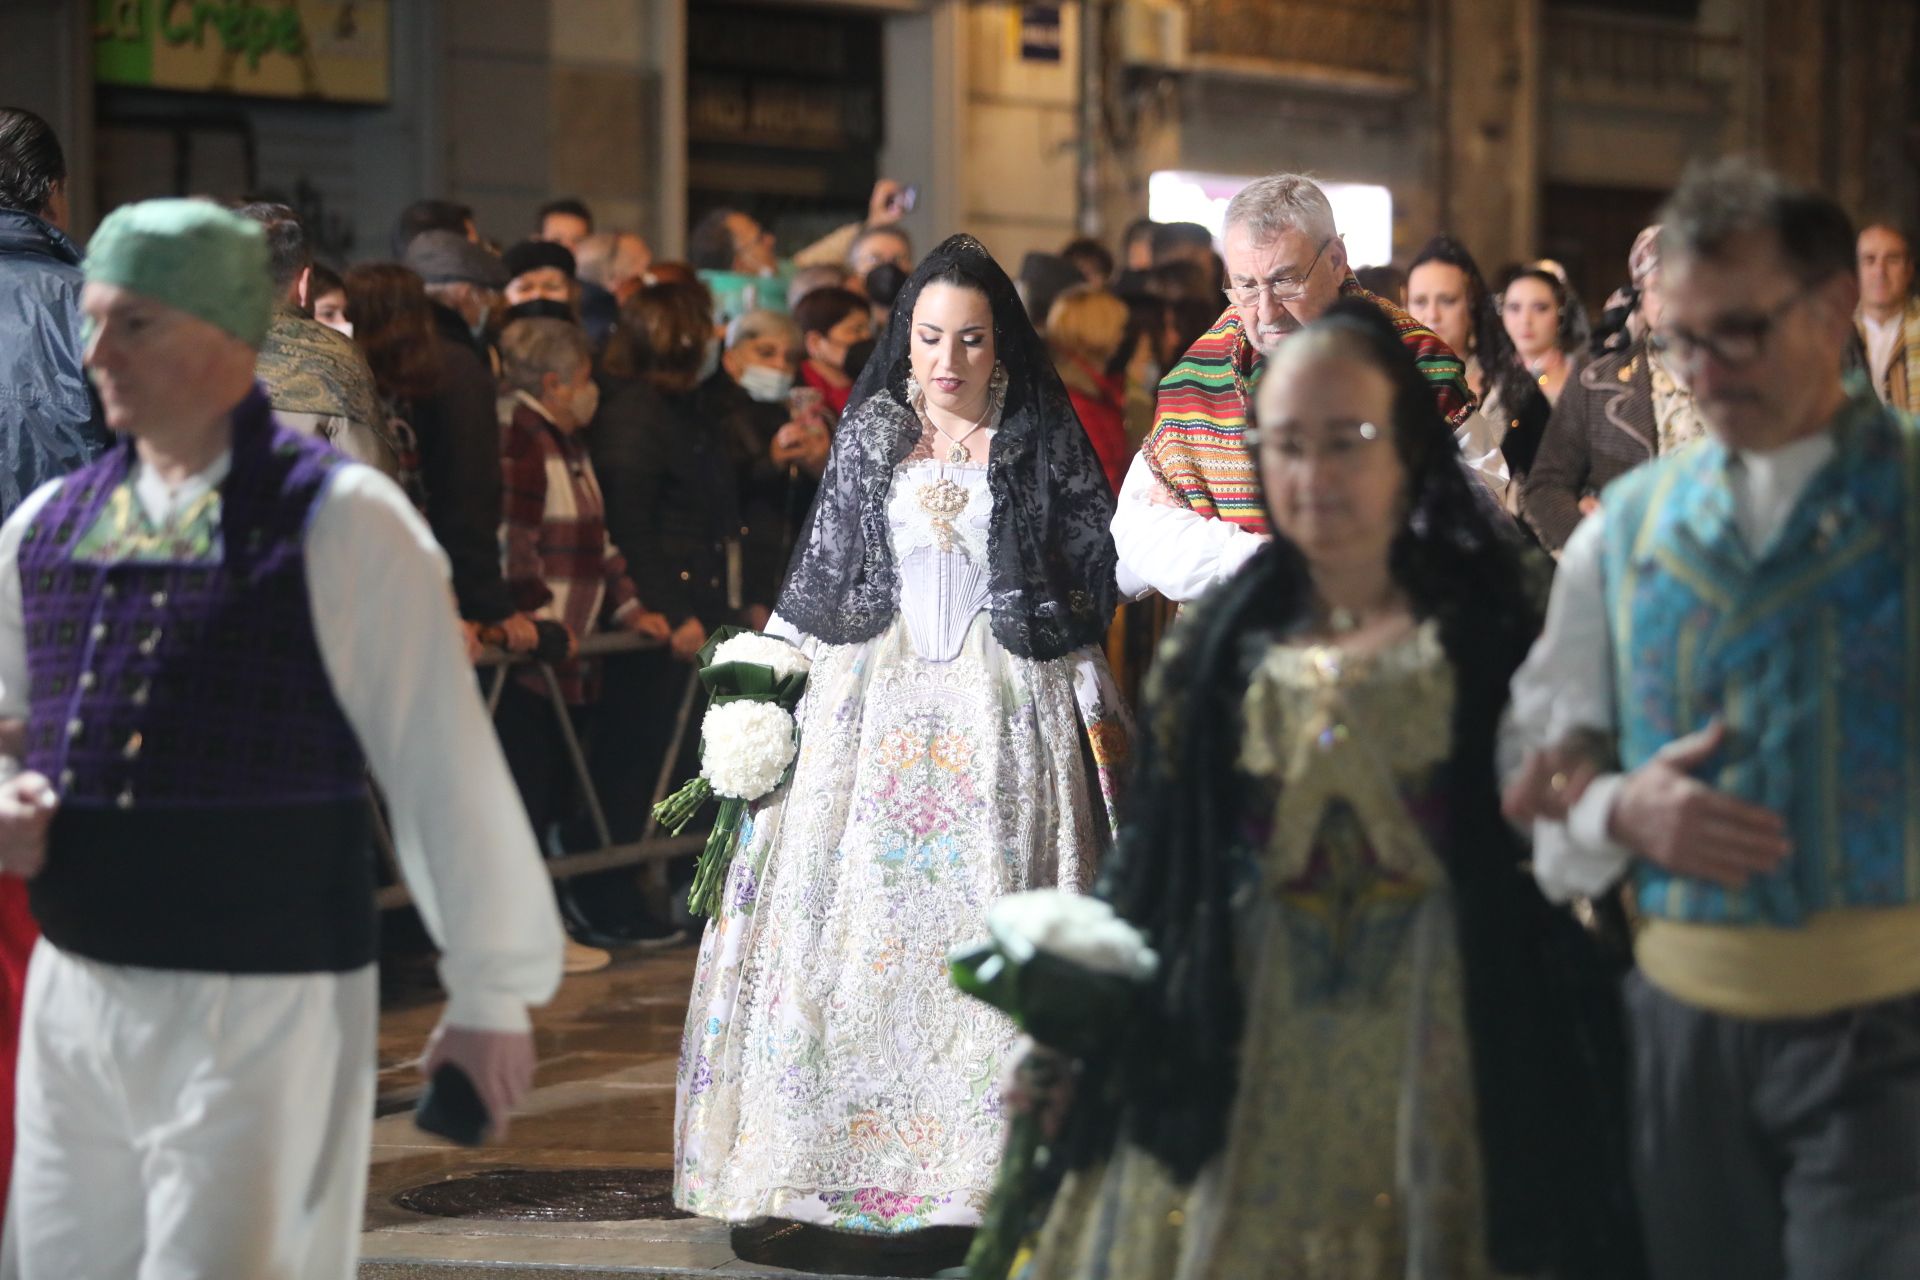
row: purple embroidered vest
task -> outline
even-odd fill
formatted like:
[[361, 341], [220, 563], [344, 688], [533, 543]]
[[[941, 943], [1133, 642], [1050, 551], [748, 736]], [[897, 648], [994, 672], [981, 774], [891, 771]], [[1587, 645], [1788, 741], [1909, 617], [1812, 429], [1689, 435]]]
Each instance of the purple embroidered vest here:
[[310, 608], [303, 550], [308, 521], [342, 458], [323, 443], [277, 426], [259, 388], [234, 411], [230, 473], [218, 488], [219, 511], [204, 545], [162, 546], [144, 529], [127, 479], [133, 446], [122, 444], [67, 478], [28, 524], [19, 555], [29, 675], [26, 766], [51, 779], [61, 801], [50, 837], [48, 868], [31, 886], [34, 909], [53, 943], [103, 961], [172, 968], [286, 972], [351, 969], [372, 959], [372, 891], [365, 761], [324, 669]]

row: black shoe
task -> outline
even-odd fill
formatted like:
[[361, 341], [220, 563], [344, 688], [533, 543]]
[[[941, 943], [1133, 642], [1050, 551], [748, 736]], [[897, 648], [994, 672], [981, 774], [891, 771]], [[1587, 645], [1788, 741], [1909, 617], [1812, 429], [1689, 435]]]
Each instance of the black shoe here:
[[586, 945], [607, 948], [663, 949], [685, 942], [687, 935], [685, 930], [656, 918], [642, 908], [619, 920], [598, 920], [588, 913], [574, 895], [562, 886], [557, 894], [563, 920], [570, 935]]

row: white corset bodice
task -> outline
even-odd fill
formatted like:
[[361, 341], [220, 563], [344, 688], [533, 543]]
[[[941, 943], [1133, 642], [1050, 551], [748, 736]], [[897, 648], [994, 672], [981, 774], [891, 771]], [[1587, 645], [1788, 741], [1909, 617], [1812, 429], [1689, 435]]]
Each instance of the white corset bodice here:
[[988, 538], [992, 504], [985, 465], [953, 465], [922, 458], [897, 467], [888, 506], [890, 532], [900, 586], [900, 611], [917, 655], [926, 660], [946, 663], [958, 654], [973, 618], [988, 605]]

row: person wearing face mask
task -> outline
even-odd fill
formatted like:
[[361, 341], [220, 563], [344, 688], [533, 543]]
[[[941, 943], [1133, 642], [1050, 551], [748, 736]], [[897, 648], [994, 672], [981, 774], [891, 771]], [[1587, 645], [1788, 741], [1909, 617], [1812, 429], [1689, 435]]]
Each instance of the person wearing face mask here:
[[[512, 411], [502, 436], [504, 577], [513, 605], [543, 630], [563, 628], [569, 651], [592, 632], [613, 626], [664, 642], [672, 628], [654, 602], [644, 603], [613, 531], [594, 462], [582, 433], [599, 411], [600, 392], [593, 378], [589, 341], [580, 326], [554, 318], [517, 320], [502, 332], [503, 380], [511, 395]], [[537, 838], [545, 849], [574, 787], [568, 756], [541, 673], [525, 669], [504, 686], [495, 719], [501, 742]], [[556, 890], [571, 933], [575, 934], [567, 959], [571, 973], [604, 966], [608, 956], [595, 945], [608, 922], [589, 918], [583, 896], [589, 886], [568, 884]], [[579, 729], [588, 729], [604, 675], [598, 663], [569, 660], [553, 668]]]
[[774, 1217], [881, 1236], [977, 1223], [1002, 1152], [1003, 1116], [988, 1088], [1018, 1040], [1012, 1023], [964, 999], [948, 982], [947, 953], [981, 933], [992, 901], [1029, 886], [1085, 887], [1107, 850], [1131, 728], [1101, 649], [1115, 606], [1110, 489], [1049, 356], [1007, 275], [973, 237], [953, 236], [918, 265], [851, 400], [769, 631], [804, 645], [814, 661], [798, 718], [800, 753], [791, 782], [755, 807], [702, 947], [684, 1032], [676, 1116], [676, 1203], [700, 1215], [732, 1221]]
[[1214, 326], [1198, 339], [1161, 382], [1153, 431], [1128, 471], [1118, 502], [1112, 533], [1120, 555], [1122, 591], [1134, 597], [1155, 589], [1174, 601], [1192, 600], [1243, 565], [1268, 538], [1269, 523], [1255, 495], [1251, 465], [1238, 443], [1264, 360], [1287, 337], [1326, 312], [1341, 296], [1364, 297], [1384, 310], [1414, 358], [1445, 422], [1457, 432], [1475, 405], [1459, 358], [1440, 338], [1397, 306], [1363, 291], [1353, 277], [1326, 195], [1312, 180], [1291, 173], [1257, 179], [1235, 196], [1226, 209], [1224, 239], [1230, 305]]
[[845, 369], [849, 348], [872, 337], [873, 329], [869, 304], [863, 296], [846, 289], [825, 288], [813, 291], [800, 299], [792, 315], [801, 335], [805, 358], [799, 371], [802, 383], [819, 391], [836, 419], [845, 410], [854, 382]]
[[806, 400], [825, 410], [818, 396], [792, 395], [799, 331], [788, 317], [769, 311], [755, 311], [729, 324], [721, 370], [703, 381], [699, 395], [712, 419], [726, 424], [739, 481], [746, 598], [750, 623], [763, 628], [787, 566], [802, 519], [811, 507], [832, 440], [823, 412], [808, 412]]
[[577, 318], [579, 292], [576, 263], [573, 253], [563, 245], [550, 241], [529, 239], [512, 246], [501, 256], [508, 277], [503, 296], [509, 307], [540, 299], [565, 305]]

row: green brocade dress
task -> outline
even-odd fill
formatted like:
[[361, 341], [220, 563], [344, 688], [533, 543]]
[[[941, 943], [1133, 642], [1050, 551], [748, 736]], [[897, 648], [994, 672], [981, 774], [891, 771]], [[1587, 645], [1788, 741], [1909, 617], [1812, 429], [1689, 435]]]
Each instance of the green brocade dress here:
[[1359, 660], [1327, 647], [1275, 646], [1259, 664], [1245, 697], [1241, 764], [1248, 778], [1244, 880], [1236, 898], [1246, 1015], [1239, 1084], [1224, 1149], [1188, 1188], [1178, 1188], [1156, 1159], [1123, 1143], [1105, 1165], [1071, 1175], [1054, 1203], [1027, 1275], [1033, 1280], [1450, 1280], [1491, 1275], [1482, 1250], [1480, 1171], [1460, 960], [1448, 877], [1437, 857], [1446, 821], [1442, 766], [1450, 751], [1454, 692], [1451, 668], [1430, 623], [1402, 642]]

